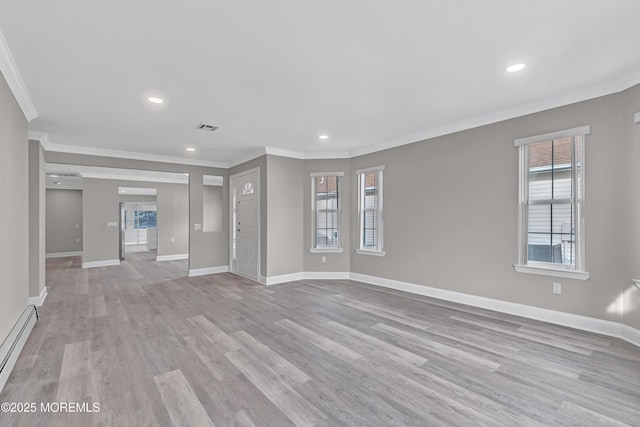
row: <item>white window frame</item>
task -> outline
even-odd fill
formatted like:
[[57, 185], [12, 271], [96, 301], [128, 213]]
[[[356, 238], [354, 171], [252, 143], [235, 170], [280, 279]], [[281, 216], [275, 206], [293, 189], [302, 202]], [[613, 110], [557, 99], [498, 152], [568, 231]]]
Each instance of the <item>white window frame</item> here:
[[[359, 224], [358, 231], [359, 243], [355, 253], [362, 255], [385, 256], [384, 247], [383, 198], [383, 173], [385, 169], [384, 165], [358, 170], [356, 171], [358, 190], [358, 212]], [[363, 230], [365, 209], [364, 210], [366, 193], [365, 184], [366, 186], [365, 174], [371, 172], [377, 172], [377, 196], [378, 200], [377, 207], [377, 222], [378, 226], [376, 239], [377, 245], [376, 249], [364, 248], [364, 234]]]
[[[590, 134], [590, 125], [573, 128], [529, 137], [514, 139], [514, 147], [519, 148], [519, 193], [518, 216], [518, 262], [513, 266], [517, 272], [567, 278], [585, 280], [589, 279], [589, 274], [586, 270], [585, 265], [584, 197], [585, 191], [585, 136]], [[576, 136], [581, 136], [581, 166], [579, 171], [576, 166], [575, 151], [572, 155], [572, 163], [571, 167], [572, 173], [573, 197], [569, 200], [574, 209], [575, 237], [575, 265], [569, 265], [528, 260], [528, 214], [529, 202], [528, 198], [529, 192], [529, 148], [530, 144], [538, 143]]]
[[[344, 172], [314, 172], [309, 174], [311, 183], [311, 248], [309, 249], [310, 253], [342, 253], [344, 250], [342, 246], [342, 201], [342, 177], [344, 177]], [[338, 248], [321, 247], [317, 247], [316, 236], [317, 238], [316, 221], [316, 178], [321, 176], [328, 177], [338, 177], [337, 185], [338, 195], [338, 207], [337, 211], [338, 223]]]

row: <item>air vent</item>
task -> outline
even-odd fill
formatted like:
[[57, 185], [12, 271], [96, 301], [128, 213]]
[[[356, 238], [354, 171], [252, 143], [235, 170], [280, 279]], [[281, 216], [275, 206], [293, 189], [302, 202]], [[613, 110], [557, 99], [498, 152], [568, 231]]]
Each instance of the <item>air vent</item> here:
[[196, 128], [200, 130], [212, 132], [218, 129], [218, 127], [216, 126], [201, 123], [199, 124], [198, 124]]

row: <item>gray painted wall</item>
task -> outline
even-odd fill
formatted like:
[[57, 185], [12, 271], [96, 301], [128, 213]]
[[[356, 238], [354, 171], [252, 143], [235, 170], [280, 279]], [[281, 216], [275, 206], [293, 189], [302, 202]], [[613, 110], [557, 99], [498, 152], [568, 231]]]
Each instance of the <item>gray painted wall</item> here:
[[267, 160], [267, 184], [266, 188], [267, 208], [267, 277], [275, 276], [303, 271], [303, 256], [305, 249], [303, 245], [304, 238], [303, 221], [303, 190], [306, 180], [302, 179], [303, 171], [303, 160], [293, 159], [268, 155]]
[[203, 185], [203, 232], [217, 232], [222, 231], [224, 227], [224, 223], [223, 219], [226, 208], [224, 204], [224, 195], [223, 186]]
[[45, 170], [44, 151], [39, 141], [29, 141], [29, 257], [29, 297], [39, 296], [45, 286], [45, 251], [46, 209], [45, 203], [46, 181]]
[[[352, 187], [355, 186], [351, 172], [349, 159], [333, 159], [331, 160], [305, 160], [303, 166], [303, 214], [304, 218], [303, 227], [303, 271], [312, 272], [328, 271], [333, 272], [350, 272], [350, 254], [351, 244], [350, 240], [351, 196]], [[308, 174], [316, 172], [344, 172], [344, 177], [341, 178], [341, 220], [343, 253], [309, 253], [312, 245], [311, 186], [311, 180]], [[326, 256], [326, 263], [322, 263], [322, 256]]]
[[[620, 322], [623, 318], [621, 310], [613, 306], [630, 281], [625, 255], [625, 240], [631, 225], [624, 221], [625, 197], [616, 190], [630, 164], [624, 161], [631, 153], [625, 151], [623, 119], [629, 120], [629, 115], [622, 112], [622, 94], [616, 94], [355, 158], [351, 162], [351, 170], [384, 164], [384, 237], [386, 257], [351, 254], [351, 271], [476, 295]], [[586, 138], [586, 264], [592, 278], [583, 281], [516, 273], [512, 266], [517, 260], [517, 218], [518, 150], [513, 148], [513, 139], [586, 124], [592, 125], [592, 134]], [[351, 215], [351, 245], [358, 241], [356, 215]], [[552, 295], [552, 282], [562, 282], [562, 295]], [[355, 212], [357, 208], [356, 187], [352, 185], [351, 209]]]
[[29, 290], [29, 265], [28, 238], [29, 234], [28, 197], [29, 191], [28, 178], [28, 139], [27, 122], [20, 108], [6, 83], [4, 77], [0, 77], [0, 180], [3, 184], [0, 188], [0, 198], [3, 202], [3, 206], [0, 210], [0, 227], [2, 239], [0, 246], [0, 257], [2, 276], [0, 283], [0, 341], [4, 341], [10, 331], [27, 305]]
[[[627, 255], [627, 279], [640, 279], [640, 145], [640, 124], [633, 124], [633, 115], [640, 111], [640, 85], [637, 85], [624, 93], [624, 110], [622, 116], [623, 122], [626, 132], [626, 138], [621, 142], [626, 142], [625, 149], [621, 150], [622, 161], [621, 170], [626, 172], [622, 177], [617, 198], [628, 206], [622, 211], [626, 215], [622, 223], [624, 230], [620, 233], [620, 237], [627, 245], [627, 249], [622, 253]], [[630, 281], [623, 282], [622, 291], [623, 295], [624, 323], [640, 330], [640, 289], [636, 288]]]
[[[72, 252], [81, 252], [83, 249], [83, 194], [82, 190], [56, 189], [46, 189], [46, 253], [50, 254]], [[80, 238], [80, 243], [75, 240]]]
[[[84, 179], [83, 186], [83, 239], [84, 243], [83, 262], [105, 261], [118, 259], [119, 253], [119, 228], [106, 226], [107, 222], [118, 221], [119, 212], [118, 203], [121, 198], [118, 194], [118, 187], [157, 188], [158, 256], [188, 253], [189, 242], [188, 231], [188, 222], [189, 218], [188, 207], [188, 185], [174, 184], [97, 179]], [[145, 196], [136, 196], [135, 199], [141, 199]]]

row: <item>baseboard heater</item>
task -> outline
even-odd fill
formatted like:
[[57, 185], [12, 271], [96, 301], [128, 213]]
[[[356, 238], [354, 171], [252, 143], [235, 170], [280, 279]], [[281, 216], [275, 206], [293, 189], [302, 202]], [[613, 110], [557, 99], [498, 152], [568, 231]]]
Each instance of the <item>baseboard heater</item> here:
[[22, 349], [38, 318], [37, 308], [33, 305], [28, 305], [25, 309], [7, 337], [2, 344], [0, 348], [0, 392], [2, 391], [8, 379]]

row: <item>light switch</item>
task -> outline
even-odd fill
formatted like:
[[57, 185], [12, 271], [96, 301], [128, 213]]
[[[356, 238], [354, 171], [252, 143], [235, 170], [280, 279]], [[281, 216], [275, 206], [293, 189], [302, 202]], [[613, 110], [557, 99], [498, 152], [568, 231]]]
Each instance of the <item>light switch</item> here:
[[201, 230], [202, 228], [202, 224], [200, 224], [196, 223], [195, 225], [194, 223], [194, 230]]
[[109, 227], [116, 228], [118, 225], [117, 221], [109, 221], [111, 222], [107, 222], [107, 227]]

